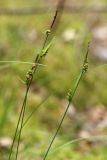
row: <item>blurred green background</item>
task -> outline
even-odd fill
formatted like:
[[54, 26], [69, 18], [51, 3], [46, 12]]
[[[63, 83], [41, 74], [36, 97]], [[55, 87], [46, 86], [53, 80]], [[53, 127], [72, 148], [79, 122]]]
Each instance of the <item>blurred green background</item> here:
[[[42, 62], [44, 65], [39, 66], [38, 70], [35, 76], [29, 93], [25, 118], [25, 120], [38, 104], [48, 95], [50, 95], [46, 102], [34, 114], [24, 128], [22, 134], [19, 155], [19, 160], [40, 160], [45, 152], [64, 112], [67, 102], [67, 98], [66, 98], [68, 90], [72, 87], [79, 73], [87, 48], [87, 44], [90, 40], [89, 63], [89, 69], [86, 75], [82, 80], [77, 91], [72, 104], [61, 129], [59, 134], [56, 139], [52, 149], [52, 151], [56, 149], [59, 146], [78, 138], [87, 138], [87, 140], [74, 141], [74, 142], [59, 149], [49, 155], [48, 159], [57, 160], [106, 160], [107, 158], [106, 152], [107, 146], [107, 98], [107, 33], [107, 13], [100, 13], [89, 11], [84, 13], [82, 10], [76, 13], [63, 12], [52, 46], [48, 54]], [[32, 15], [0, 15], [0, 61], [21, 61], [32, 62], [41, 47], [47, 29], [48, 29], [53, 17], [54, 12], [51, 12], [49, 7], [46, 12]], [[1, 63], [0, 64], [0, 160], [7, 160], [8, 158], [9, 150], [17, 122], [26, 88], [22, 81], [25, 80], [26, 73], [31, 66], [31, 64], [12, 63]], [[12, 0], [0, 1], [0, 8], [7, 7], [13, 8], [22, 7], [46, 7], [48, 4], [52, 6], [59, 1], [49, 0], [20, 0], [16, 1]], [[91, 6], [107, 6], [107, 0], [86, 1], [84, 0], [79, 1], [73, 0], [74, 1], [69, 0], [66, 5], [84, 6], [86, 7]]]

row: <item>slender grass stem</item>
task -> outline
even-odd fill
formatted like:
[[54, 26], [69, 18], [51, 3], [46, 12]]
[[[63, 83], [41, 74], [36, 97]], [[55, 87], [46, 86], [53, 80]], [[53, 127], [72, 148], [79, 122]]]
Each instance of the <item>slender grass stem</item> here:
[[67, 146], [73, 143], [78, 142], [82, 140], [85, 140], [87, 138], [75, 138], [77, 139], [73, 139], [73, 140], [63, 144], [63, 145], [60, 146], [54, 149], [49, 153], [52, 154], [61, 149], [62, 149]]
[[[10, 151], [9, 156], [9, 160], [11, 160], [12, 152], [16, 138], [17, 134], [19, 133], [17, 149], [16, 153], [16, 157], [15, 160], [17, 160], [19, 146], [20, 142], [20, 138], [22, 130], [23, 121], [24, 117], [26, 104], [27, 98], [31, 83], [32, 83], [33, 76], [32, 76], [28, 84], [27, 84], [25, 96], [23, 102], [20, 113], [19, 118], [17, 124], [17, 125], [14, 136]], [[37, 63], [35, 69], [33, 73], [35, 73], [36, 69], [37, 69], [38, 63], [39, 62], [37, 59]], [[19, 125], [21, 125], [20, 128], [19, 132], [18, 133]]]
[[49, 152], [54, 141], [60, 129], [66, 114], [68, 109], [70, 105], [70, 102], [67, 107], [66, 111], [65, 111], [63, 116], [57, 129], [51, 141], [51, 143], [50, 143], [45, 155], [43, 159], [44, 160], [47, 158]]
[[[43, 44], [41, 48], [41, 51], [37, 55], [35, 59], [34, 63], [30, 70], [27, 72], [26, 79], [26, 90], [25, 95], [21, 109], [19, 117], [17, 124], [17, 125], [14, 136], [12, 145], [10, 151], [9, 156], [9, 160], [11, 160], [12, 153], [13, 149], [17, 134], [18, 134], [18, 141], [16, 149], [15, 160], [17, 160], [18, 156], [20, 141], [22, 131], [23, 127], [25, 113], [26, 109], [26, 105], [28, 93], [32, 82], [34, 76], [39, 64], [41, 60], [48, 52], [48, 50], [49, 50], [52, 43], [53, 36], [50, 34], [52, 34], [51, 31], [53, 31], [53, 25], [55, 28], [55, 25], [54, 25], [57, 19], [57, 18], [59, 11], [60, 10], [61, 10], [65, 0], [60, 0], [58, 4], [58, 8], [57, 9], [54, 17], [52, 22], [50, 26], [50, 28], [46, 33], [45, 38]], [[19, 133], [18, 131], [19, 128]]]
[[71, 89], [70, 92], [68, 94], [68, 104], [64, 113], [59, 124], [57, 129], [49, 145], [47, 150], [46, 151], [45, 156], [44, 154], [43, 160], [47, 160], [46, 159], [49, 153], [53, 143], [61, 127], [66, 115], [72, 101], [76, 91], [78, 87], [82, 77], [87, 70], [88, 68], [88, 60], [87, 59], [88, 57], [89, 45], [88, 48], [86, 55], [84, 59], [83, 66], [81, 70], [79, 75], [78, 76], [73, 89], [71, 93]]
[[51, 141], [51, 143], [50, 143], [45, 155], [43, 159], [44, 160], [46, 160], [47, 157], [49, 152], [56, 137], [61, 127], [66, 115], [72, 101], [72, 97], [73, 98], [75, 93], [80, 81], [82, 76], [82, 71], [79, 76], [75, 85], [75, 86], [72, 96], [71, 100], [69, 101], [67, 107], [61, 120], [55, 133]]
[[41, 106], [46, 102], [50, 95], [49, 95], [45, 98], [44, 98], [42, 102], [36, 106], [29, 116], [27, 117], [23, 124], [23, 127], [26, 125], [32, 116], [39, 108]]
[[27, 85], [25, 96], [22, 107], [22, 111], [21, 116], [22, 119], [20, 119], [20, 128], [18, 136], [18, 142], [17, 147], [15, 160], [17, 160], [18, 156], [20, 141], [22, 131], [24, 118], [25, 114], [26, 105], [28, 93], [33, 79], [33, 77], [37, 69], [40, 59], [37, 59], [36, 61], [36, 65], [33, 72], [31, 77], [28, 82]]
[[107, 140], [107, 135], [98, 135], [96, 136], [90, 136], [86, 138], [84, 137], [83, 139], [82, 137], [78, 138], [72, 140], [67, 142], [68, 143], [65, 143], [54, 149], [49, 153], [52, 154], [59, 150], [64, 148], [68, 146], [73, 143], [85, 140], [89, 141], [87, 140], [92, 141], [103, 141]]
[[8, 159], [10, 160], [12, 155], [12, 152], [14, 145], [17, 134], [19, 127], [20, 121], [22, 116], [23, 110], [23, 108], [25, 104], [28, 92], [27, 90], [26, 92], [23, 103], [20, 113], [19, 117], [16, 128], [13, 140], [10, 150], [9, 158]]
[[[16, 60], [17, 61], [0, 61], [0, 63], [5, 63], [18, 64], [27, 64], [32, 65], [36, 63], [24, 61], [20, 61]], [[45, 66], [47, 65], [39, 64], [37, 65], [41, 66]]]
[[29, 86], [26, 91], [25, 99], [23, 105], [22, 110], [23, 108], [22, 113], [22, 115], [21, 124], [18, 137], [18, 142], [17, 147], [15, 160], [17, 160], [19, 148], [20, 141], [21, 135], [23, 124], [24, 117], [25, 113], [26, 106], [27, 96], [28, 96]]

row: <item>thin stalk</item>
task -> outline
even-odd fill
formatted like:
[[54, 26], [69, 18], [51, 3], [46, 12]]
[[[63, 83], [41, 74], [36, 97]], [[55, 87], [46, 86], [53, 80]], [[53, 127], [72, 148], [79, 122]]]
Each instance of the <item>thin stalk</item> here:
[[39, 59], [37, 59], [36, 62], [36, 64], [31, 76], [32, 77], [28, 77], [30, 78], [27, 84], [26, 92], [23, 104], [22, 108], [21, 117], [20, 124], [20, 128], [18, 136], [18, 141], [16, 153], [15, 160], [17, 160], [18, 156], [20, 141], [22, 131], [24, 118], [25, 114], [26, 105], [28, 93], [33, 79], [33, 77], [37, 69], [39, 61], [41, 60]]
[[22, 115], [21, 124], [19, 132], [18, 142], [17, 147], [15, 160], [17, 160], [19, 148], [20, 141], [22, 129], [23, 125], [22, 127], [23, 123], [24, 117], [25, 114], [26, 104], [28, 94], [29, 88], [27, 88], [25, 99], [24, 105], [23, 106]]
[[[49, 49], [51, 45], [52, 39], [53, 39], [51, 33], [53, 30], [53, 25], [55, 28], [55, 25], [54, 25], [57, 19], [57, 18], [59, 11], [60, 10], [61, 10], [65, 0], [60, 0], [58, 4], [58, 7], [56, 11], [57, 12], [57, 16], [55, 12], [55, 15], [49, 29], [46, 33], [45, 37], [41, 50], [37, 55], [35, 59], [34, 63], [30, 70], [27, 72], [26, 79], [26, 90], [24, 99], [21, 109], [19, 117], [17, 124], [17, 125], [14, 136], [12, 145], [10, 151], [9, 156], [9, 160], [11, 160], [12, 153], [13, 149], [17, 134], [18, 134], [18, 142], [17, 147], [16, 153], [15, 160], [17, 160], [18, 156], [19, 147], [20, 141], [23, 125], [25, 113], [26, 107], [27, 98], [30, 87], [34, 76], [40, 62], [43, 57], [47, 54]], [[19, 129], [19, 125], [20, 125], [20, 129]], [[18, 128], [19, 130], [19, 134], [18, 132]]]
[[78, 138], [74, 139], [66, 143], [65, 143], [58, 147], [54, 149], [49, 153], [52, 154], [61, 149], [62, 149], [67, 146], [73, 143], [78, 142], [82, 140], [89, 139], [87, 138]]
[[[14, 60], [16, 61], [0, 61], [0, 63], [5, 63], [18, 64], [27, 64], [31, 65], [36, 64], [32, 62], [22, 61]], [[41, 64], [37, 64], [41, 66], [47, 66], [42, 64]]]
[[49, 152], [56, 137], [61, 127], [66, 115], [72, 101], [72, 97], [73, 98], [78, 86], [82, 76], [82, 74], [81, 72], [77, 80], [73, 93], [71, 99], [68, 103], [67, 107], [61, 120], [55, 133], [51, 141], [51, 143], [50, 143], [45, 155], [43, 159], [44, 160], [46, 160], [47, 157]]
[[[33, 79], [33, 75], [34, 75], [38, 66], [40, 60], [37, 58], [36, 57], [35, 66], [35, 67], [31, 76], [30, 78], [29, 76], [29, 80], [27, 84], [25, 85], [27, 86], [26, 89], [24, 100], [22, 105], [19, 117], [17, 124], [17, 125], [14, 136], [10, 151], [9, 156], [9, 160], [11, 160], [12, 152], [16, 138], [17, 134], [19, 135], [18, 136], [18, 142], [17, 147], [16, 156], [15, 160], [17, 160], [18, 152], [20, 141], [21, 134], [22, 130], [22, 126], [25, 113], [26, 103], [28, 94], [30, 87], [31, 84]], [[18, 131], [19, 128], [19, 134], [18, 133]], [[19, 127], [19, 126], [20, 124], [20, 130]]]
[[10, 160], [12, 155], [12, 152], [14, 145], [17, 134], [19, 127], [20, 121], [22, 116], [23, 110], [23, 108], [25, 104], [28, 92], [27, 90], [26, 92], [22, 106], [19, 117], [16, 128], [13, 140], [10, 150], [9, 158], [8, 159]]
[[54, 149], [49, 153], [52, 154], [57, 151], [66, 147], [67, 146], [71, 145], [70, 144], [84, 140], [91, 141], [102, 141], [107, 140], [107, 135], [98, 135], [96, 136], [92, 136], [81, 138], [83, 137], [77, 138], [72, 140], [67, 142], [68, 143], [65, 143]]
[[[87, 70], [88, 68], [88, 59], [87, 61], [88, 55], [88, 50], [89, 50], [88, 48], [86, 55], [84, 59], [83, 66], [80, 72], [79, 76], [78, 76], [73, 89], [72, 92], [70, 89], [70, 92], [68, 94], [68, 104], [64, 113], [61, 120], [55, 133], [49, 145], [47, 150], [46, 151], [45, 156], [44, 154], [43, 160], [47, 160], [46, 159], [49, 153], [53, 143], [61, 127], [66, 115], [72, 101], [76, 91], [77, 91], [77, 89], [82, 78], [82, 77]], [[88, 47], [89, 49], [89, 46]]]
[[23, 127], [26, 125], [32, 116], [39, 108], [41, 106], [46, 102], [50, 95], [47, 96], [47, 97], [43, 99], [41, 103], [37, 105], [31, 113], [26, 119], [23, 124]]

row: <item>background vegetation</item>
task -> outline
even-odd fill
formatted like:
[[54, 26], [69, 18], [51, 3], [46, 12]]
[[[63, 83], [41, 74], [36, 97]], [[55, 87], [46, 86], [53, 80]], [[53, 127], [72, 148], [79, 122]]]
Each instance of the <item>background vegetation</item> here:
[[[107, 107], [107, 88], [106, 90], [107, 82], [107, 72], [106, 59], [102, 59], [102, 51], [100, 57], [94, 53], [98, 46], [101, 45], [106, 48], [106, 39], [104, 44], [103, 40], [95, 39], [94, 35], [98, 27], [105, 27], [107, 32], [106, 12], [101, 14], [89, 12], [85, 13], [79, 13], [73, 14], [64, 12], [51, 48], [49, 53], [43, 61], [44, 66], [40, 66], [32, 84], [29, 94], [26, 113], [26, 117], [30, 114], [35, 107], [48, 95], [50, 95], [48, 99], [32, 117], [23, 130], [19, 155], [19, 160], [28, 160], [41, 159], [47, 147], [64, 111], [67, 102], [66, 97], [68, 89], [72, 87], [79, 72], [83, 60], [83, 56], [87, 49], [87, 42], [91, 40], [89, 59], [89, 70], [87, 74], [82, 80], [75, 97], [72, 105], [67, 115], [66, 119], [54, 144], [52, 151], [48, 158], [54, 160], [75, 160], [95, 160], [96, 158], [99, 160], [105, 160], [107, 157], [106, 153], [107, 143], [107, 139], [106, 135], [107, 131]], [[23, 61], [32, 62], [42, 43], [45, 32], [49, 25], [54, 14], [54, 12], [50, 12], [50, 8], [45, 13], [41, 14], [17, 16], [10, 16], [4, 15], [0, 16], [0, 61]], [[6, 160], [9, 150], [9, 149], [16, 125], [25, 91], [25, 86], [21, 80], [25, 80], [25, 76], [31, 64], [11, 63], [0, 63], [0, 139], [0, 160]], [[45, 0], [36, 1], [38, 0], [20, 0], [16, 1], [12, 0], [5, 0], [0, 2], [0, 7], [28, 7], [33, 6], [37, 7], [47, 5]], [[107, 1], [106, 0], [98, 1], [69, 1], [66, 3], [73, 5], [106, 5]], [[75, 141], [69, 145], [63, 146], [54, 152], [57, 147], [80, 137], [83, 138], [88, 138], [88, 140]], [[46, 2], [53, 6], [54, 1], [50, 0]], [[99, 138], [89, 138], [94, 136], [102, 136]], [[102, 31], [102, 36], [107, 34]]]

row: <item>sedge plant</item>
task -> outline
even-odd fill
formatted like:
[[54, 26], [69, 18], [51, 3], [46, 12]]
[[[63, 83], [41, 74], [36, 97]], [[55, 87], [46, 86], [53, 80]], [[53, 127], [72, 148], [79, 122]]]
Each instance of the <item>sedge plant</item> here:
[[[51, 24], [49, 28], [49, 30], [47, 30], [45, 36], [43, 44], [40, 51], [36, 56], [33, 64], [29, 71], [27, 72], [25, 81], [26, 89], [25, 94], [22, 105], [18, 120], [14, 135], [12, 144], [11, 146], [8, 160], [11, 160], [12, 158], [12, 153], [15, 141], [16, 141], [16, 137], [18, 139], [17, 141], [15, 157], [15, 160], [17, 160], [19, 151], [19, 147], [20, 143], [21, 135], [24, 124], [25, 126], [24, 120], [26, 108], [27, 100], [30, 87], [32, 83], [32, 81], [36, 72], [41, 61], [47, 54], [52, 44], [53, 36], [58, 23], [59, 23], [61, 10], [63, 9], [64, 4], [65, 0], [60, 0], [57, 7], [55, 14], [55, 16], [54, 16]], [[29, 120], [29, 117], [28, 118]]]
[[79, 74], [72, 89], [70, 89], [67, 96], [68, 102], [66, 109], [63, 115], [59, 124], [53, 137], [49, 145], [43, 158], [43, 160], [46, 160], [50, 151], [50, 150], [57, 135], [61, 127], [66, 116], [66, 115], [71, 103], [72, 103], [73, 98], [76, 92], [81, 80], [83, 76], [86, 72], [88, 69], [88, 58], [89, 46], [88, 44], [88, 48], [84, 59], [83, 65]]

